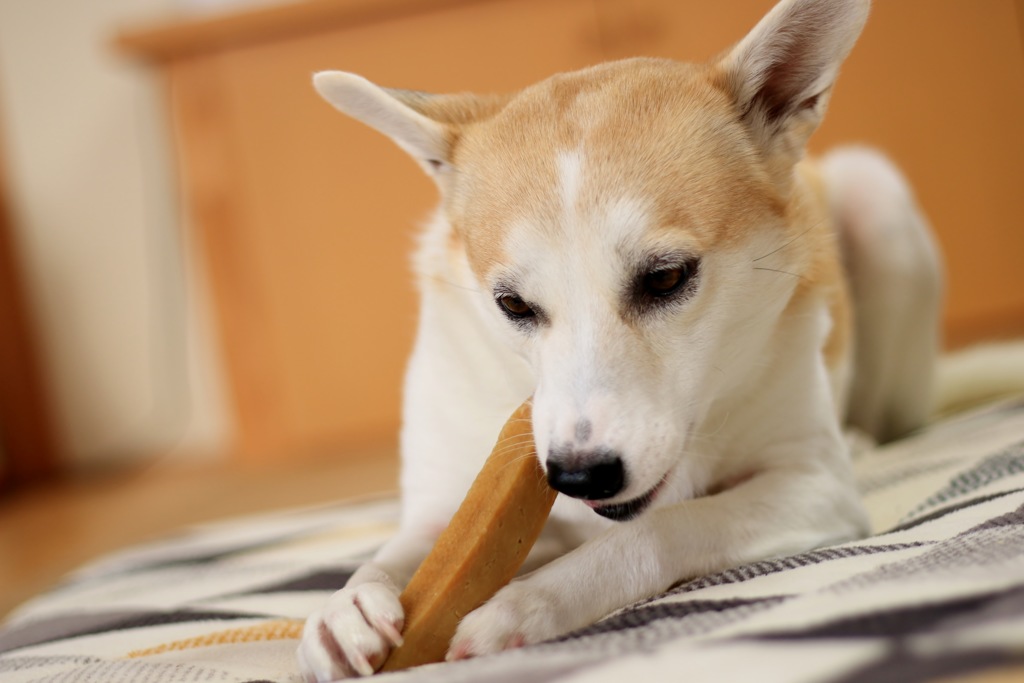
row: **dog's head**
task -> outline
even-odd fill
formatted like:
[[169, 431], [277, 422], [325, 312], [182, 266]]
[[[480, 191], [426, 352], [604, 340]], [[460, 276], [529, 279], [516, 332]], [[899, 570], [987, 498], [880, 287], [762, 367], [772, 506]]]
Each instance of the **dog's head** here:
[[739, 390], [761, 340], [769, 334], [793, 292], [807, 276], [809, 248], [796, 241], [790, 192], [805, 142], [821, 120], [836, 73], [865, 22], [869, 0], [785, 0], [742, 41], [711, 64], [699, 66], [652, 59], [626, 60], [553, 77], [511, 96], [434, 95], [384, 89], [350, 73], [324, 72], [315, 76], [317, 90], [336, 107], [389, 135], [435, 178], [443, 195], [443, 210], [479, 284], [487, 314], [531, 364], [538, 379], [533, 407], [537, 448], [554, 488], [587, 501], [606, 518], [627, 519], [642, 511], [671, 473], [675, 488], [697, 493], [708, 483], [701, 459], [685, 457], [695, 426], [722, 392]]

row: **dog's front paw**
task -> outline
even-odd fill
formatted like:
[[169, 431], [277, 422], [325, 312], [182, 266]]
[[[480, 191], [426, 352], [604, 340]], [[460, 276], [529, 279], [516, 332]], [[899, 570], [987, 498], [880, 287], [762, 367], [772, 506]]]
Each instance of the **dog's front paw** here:
[[566, 630], [558, 618], [557, 599], [543, 591], [531, 589], [522, 582], [513, 582], [497, 593], [491, 600], [469, 614], [460, 622], [446, 658], [450, 661], [479, 656], [538, 642], [556, 636]]
[[350, 676], [370, 676], [383, 664], [391, 650], [402, 643], [401, 631], [404, 623], [404, 613], [395, 588], [383, 583], [371, 582], [341, 589], [330, 598], [325, 607], [308, 618], [297, 655], [301, 674], [306, 681], [320, 683]]

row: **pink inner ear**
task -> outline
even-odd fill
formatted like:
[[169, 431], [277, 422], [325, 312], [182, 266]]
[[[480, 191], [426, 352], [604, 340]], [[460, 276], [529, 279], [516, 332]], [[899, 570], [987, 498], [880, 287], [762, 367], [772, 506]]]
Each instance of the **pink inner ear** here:
[[801, 99], [797, 99], [808, 90], [828, 67], [814, 51], [813, 34], [787, 44], [778, 56], [778, 60], [766, 68], [763, 82], [752, 97], [745, 113], [757, 112], [771, 122], [776, 122], [795, 112], [813, 107], [821, 96], [820, 92]]

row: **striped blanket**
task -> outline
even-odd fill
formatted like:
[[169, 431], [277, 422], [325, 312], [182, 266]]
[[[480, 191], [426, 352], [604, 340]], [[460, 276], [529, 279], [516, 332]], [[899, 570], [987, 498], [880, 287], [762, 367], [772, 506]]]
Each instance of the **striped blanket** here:
[[[1024, 676], [1024, 400], [1015, 400], [945, 422], [913, 437], [857, 456], [856, 467], [876, 532], [869, 539], [751, 564], [682, 583], [666, 593], [614, 613], [590, 627], [546, 643], [485, 658], [391, 674], [384, 680], [417, 682], [625, 681], [629, 680], [746, 681], [903, 683], [966, 676], [995, 667]], [[216, 681], [299, 681], [293, 657], [303, 618], [320, 604], [395, 530], [397, 502], [387, 499], [253, 517], [196, 528], [177, 537], [110, 556], [77, 572], [57, 589], [21, 607], [0, 630], [0, 678], [4, 683]]]

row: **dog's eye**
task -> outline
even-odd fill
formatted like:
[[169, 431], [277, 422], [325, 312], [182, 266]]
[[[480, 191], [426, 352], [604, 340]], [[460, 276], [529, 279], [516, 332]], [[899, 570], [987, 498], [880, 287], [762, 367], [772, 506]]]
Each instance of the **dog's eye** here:
[[665, 256], [653, 257], [643, 263], [625, 291], [624, 310], [626, 315], [634, 317], [658, 311], [668, 311], [676, 304], [686, 301], [696, 288], [700, 267], [700, 258], [684, 254], [671, 254]]
[[504, 294], [497, 297], [497, 302], [505, 314], [514, 319], [521, 319], [533, 317], [536, 313], [531, 307], [518, 296], [513, 294]]
[[669, 294], [676, 290], [684, 280], [684, 274], [682, 268], [671, 268], [673, 269], [661, 270], [648, 273], [644, 276], [643, 286], [646, 292], [653, 296], [664, 296]]
[[642, 285], [644, 293], [652, 297], [660, 298], [668, 296], [678, 291], [689, 281], [696, 269], [696, 261], [690, 261], [685, 263], [666, 268], [661, 268], [648, 272], [643, 276]]

